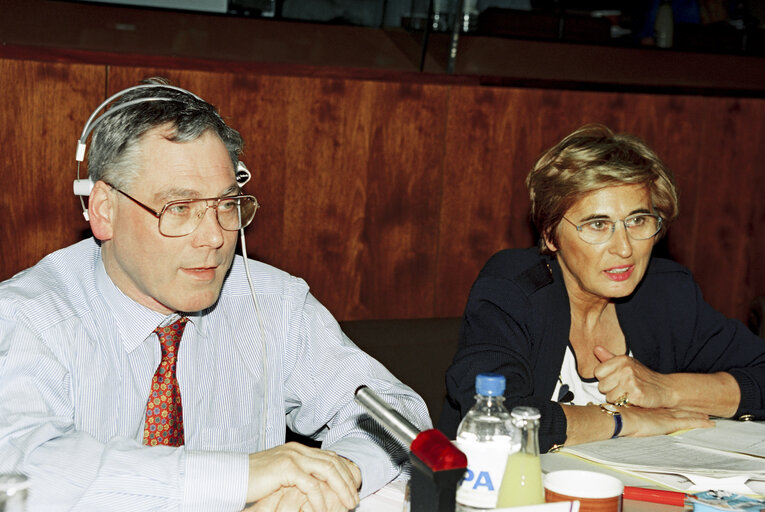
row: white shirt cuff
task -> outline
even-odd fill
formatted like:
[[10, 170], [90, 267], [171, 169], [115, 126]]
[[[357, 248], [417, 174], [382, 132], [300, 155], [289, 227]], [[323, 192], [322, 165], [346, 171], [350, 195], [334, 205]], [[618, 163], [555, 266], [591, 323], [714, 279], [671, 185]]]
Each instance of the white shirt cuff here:
[[373, 493], [385, 486], [399, 474], [400, 468], [393, 465], [389, 455], [383, 448], [373, 441], [359, 438], [343, 438], [331, 445], [323, 448], [334, 452], [352, 461], [359, 467], [362, 477], [362, 485], [359, 492], [361, 498]]
[[183, 502], [182, 511], [238, 511], [243, 509], [245, 505], [249, 473], [249, 462], [248, 455], [241, 453], [186, 451]]

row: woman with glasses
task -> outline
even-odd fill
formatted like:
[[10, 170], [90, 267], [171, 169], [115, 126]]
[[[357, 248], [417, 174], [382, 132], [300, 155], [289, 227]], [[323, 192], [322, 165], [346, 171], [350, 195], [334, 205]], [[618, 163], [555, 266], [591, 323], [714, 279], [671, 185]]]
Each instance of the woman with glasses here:
[[540, 447], [544, 452], [555, 445], [574, 444], [620, 436], [646, 436], [711, 425], [710, 416], [765, 419], [765, 342], [740, 323], [726, 318], [707, 304], [689, 271], [673, 261], [651, 257], [652, 248], [678, 213], [677, 192], [672, 174], [646, 144], [633, 136], [613, 133], [602, 125], [585, 125], [542, 155], [526, 179], [531, 201], [531, 217], [541, 235], [539, 248], [504, 250], [490, 258], [472, 288], [464, 316], [460, 343], [452, 365], [446, 373], [447, 401], [438, 427], [453, 437], [460, 420], [473, 404], [475, 375], [486, 372], [502, 373], [507, 379], [506, 405], [531, 405], [541, 410]]

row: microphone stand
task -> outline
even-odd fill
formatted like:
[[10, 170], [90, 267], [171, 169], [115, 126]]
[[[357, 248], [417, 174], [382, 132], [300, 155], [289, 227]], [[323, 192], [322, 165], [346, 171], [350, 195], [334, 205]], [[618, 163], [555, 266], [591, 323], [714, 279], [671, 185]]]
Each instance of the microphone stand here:
[[411, 464], [413, 468], [410, 483], [410, 512], [454, 512], [457, 485], [464, 475], [467, 465], [467, 458], [443, 433], [435, 429], [421, 431], [384, 401], [373, 391], [366, 386], [360, 386], [355, 393], [355, 400], [364, 407], [367, 413], [409, 448]]

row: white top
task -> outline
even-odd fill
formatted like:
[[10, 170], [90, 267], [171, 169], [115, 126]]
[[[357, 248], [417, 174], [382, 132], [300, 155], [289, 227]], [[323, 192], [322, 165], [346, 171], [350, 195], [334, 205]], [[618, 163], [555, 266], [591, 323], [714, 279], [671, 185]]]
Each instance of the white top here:
[[[588, 379], [583, 378], [578, 374], [576, 359], [570, 345], [567, 345], [557, 384], [550, 400], [575, 405], [586, 405], [590, 403], [600, 404], [606, 401], [605, 395], [598, 391], [598, 380], [594, 378]], [[573, 399], [564, 401], [566, 391], [573, 393]]]

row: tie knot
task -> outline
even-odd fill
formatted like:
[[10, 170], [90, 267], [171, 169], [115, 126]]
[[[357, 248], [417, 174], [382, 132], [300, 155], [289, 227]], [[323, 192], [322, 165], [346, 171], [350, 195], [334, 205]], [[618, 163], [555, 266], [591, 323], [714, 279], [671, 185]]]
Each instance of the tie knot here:
[[181, 317], [172, 323], [165, 326], [157, 327], [154, 332], [157, 334], [162, 348], [163, 354], [169, 351], [172, 352], [176, 350], [179, 344], [188, 319], [187, 317]]

